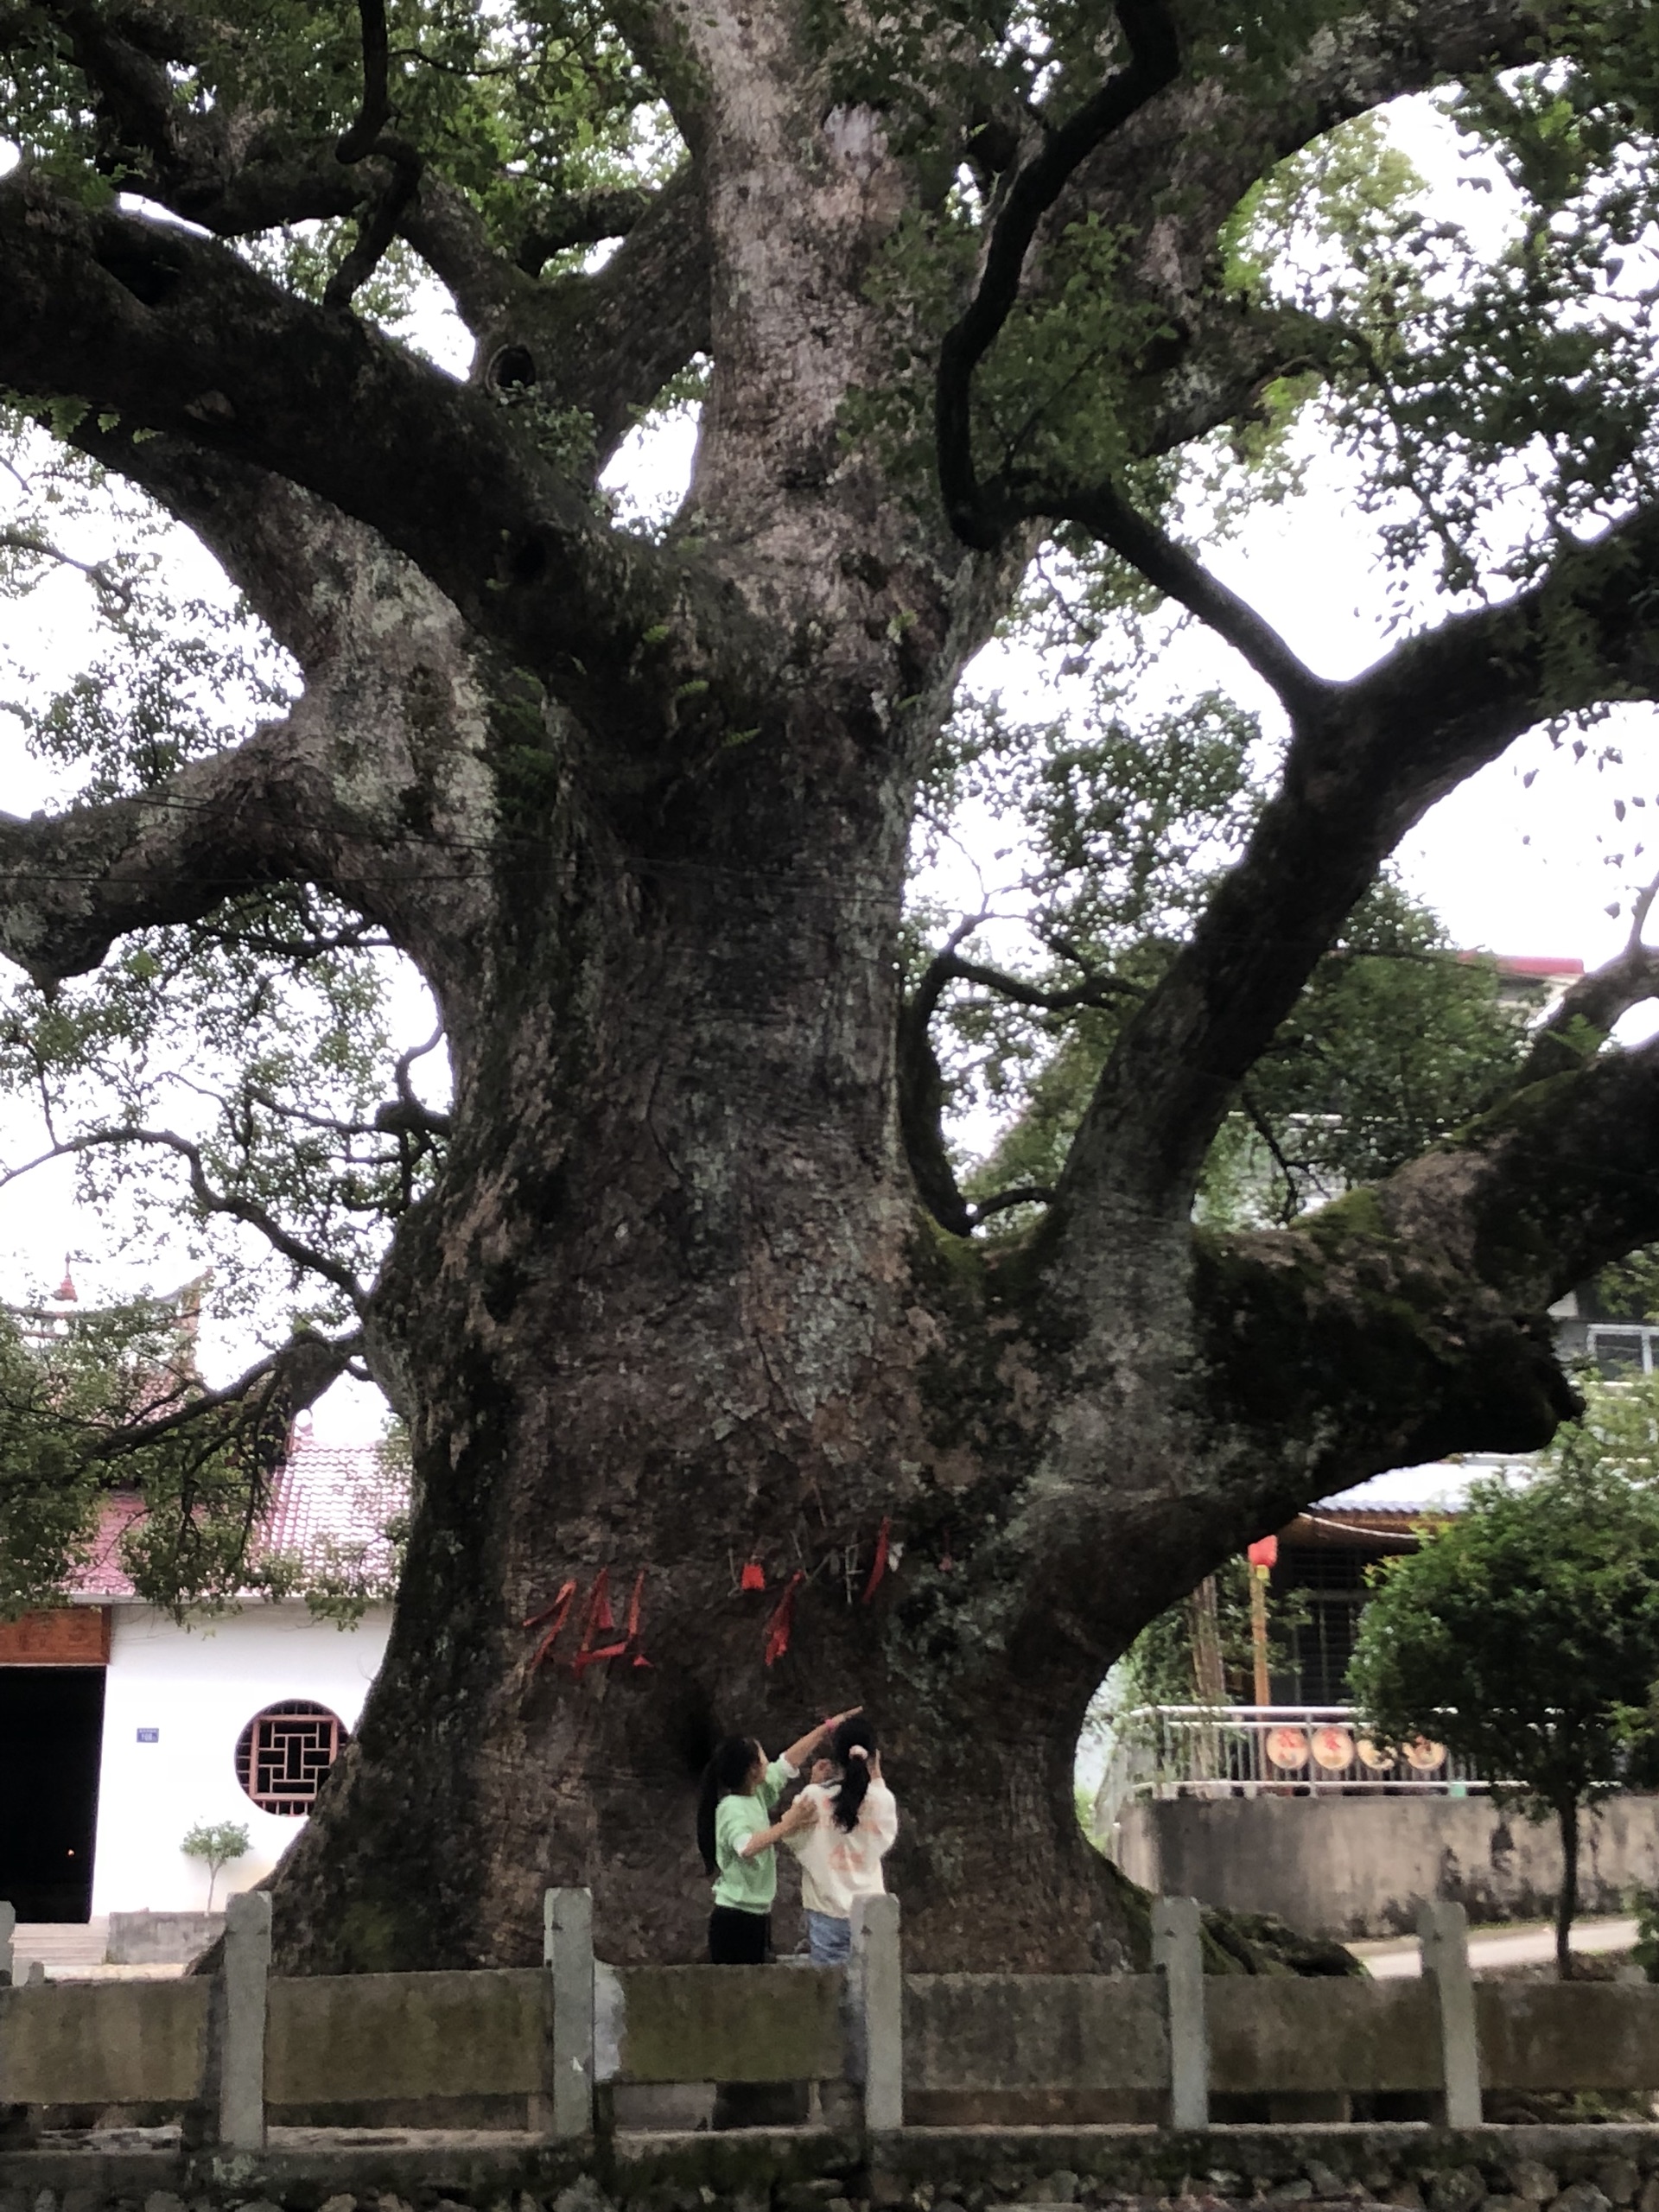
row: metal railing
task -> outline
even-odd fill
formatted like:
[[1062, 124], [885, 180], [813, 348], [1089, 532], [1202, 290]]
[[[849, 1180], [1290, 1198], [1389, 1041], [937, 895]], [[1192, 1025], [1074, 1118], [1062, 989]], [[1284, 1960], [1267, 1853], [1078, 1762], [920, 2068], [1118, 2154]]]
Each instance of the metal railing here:
[[1107, 1834], [1123, 1806], [1137, 1799], [1403, 1792], [1461, 1796], [1487, 1789], [1489, 1783], [1443, 1745], [1421, 1739], [1397, 1751], [1370, 1741], [1351, 1706], [1161, 1706], [1135, 1708], [1116, 1718], [1113, 1745], [1095, 1809], [1097, 1832]]

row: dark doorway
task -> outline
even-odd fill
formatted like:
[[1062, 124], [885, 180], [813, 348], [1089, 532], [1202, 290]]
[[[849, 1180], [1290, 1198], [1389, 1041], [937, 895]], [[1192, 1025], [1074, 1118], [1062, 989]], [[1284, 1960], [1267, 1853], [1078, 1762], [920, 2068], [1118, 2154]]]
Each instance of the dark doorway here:
[[89, 1919], [105, 1688], [105, 1671], [99, 1668], [0, 1667], [0, 1900], [11, 1902], [21, 1922], [75, 1923]]

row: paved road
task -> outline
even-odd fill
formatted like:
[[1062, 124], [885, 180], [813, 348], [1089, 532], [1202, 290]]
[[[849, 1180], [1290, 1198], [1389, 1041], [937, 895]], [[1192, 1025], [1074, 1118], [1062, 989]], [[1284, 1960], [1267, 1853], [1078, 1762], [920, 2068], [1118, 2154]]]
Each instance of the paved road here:
[[[1470, 1961], [1475, 1969], [1548, 1961], [1554, 1955], [1554, 1929], [1540, 1924], [1520, 1929], [1471, 1929], [1469, 1940]], [[1637, 1923], [1633, 1917], [1581, 1920], [1571, 1930], [1570, 1943], [1574, 1953], [1601, 1954], [1628, 1951], [1636, 1942]], [[1414, 1938], [1387, 1942], [1359, 1942], [1348, 1947], [1364, 1961], [1373, 1978], [1416, 1977], [1421, 1972], [1419, 1948]]]

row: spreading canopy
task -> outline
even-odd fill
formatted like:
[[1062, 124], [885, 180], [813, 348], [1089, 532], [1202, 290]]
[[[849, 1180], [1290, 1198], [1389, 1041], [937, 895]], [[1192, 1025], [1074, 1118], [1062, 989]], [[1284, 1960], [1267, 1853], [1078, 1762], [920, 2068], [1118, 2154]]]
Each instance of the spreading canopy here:
[[[1541, 723], [1612, 760], [1600, 716], [1659, 690], [1652, 284], [1659, 48], [1647, 10], [1431, 0], [1383, 12], [1343, 0], [1061, 0], [878, 12], [780, 0], [208, 10], [185, 0], [41, 0], [0, 10], [4, 120], [22, 156], [0, 182], [1, 372], [19, 422], [7, 572], [20, 590], [72, 556], [105, 626], [103, 664], [23, 720], [79, 782], [69, 804], [0, 825], [0, 948], [16, 969], [3, 1068], [96, 1181], [135, 1156], [162, 1162], [201, 1223], [274, 1248], [307, 1304], [251, 1385], [288, 1413], [358, 1362], [409, 1419], [416, 1493], [398, 1630], [359, 1739], [284, 1877], [278, 1936], [292, 1957], [368, 1964], [528, 1952], [538, 1874], [595, 1879], [619, 1942], [649, 1947], [672, 1889], [651, 1847], [717, 1725], [816, 1666], [865, 1694], [931, 1790], [934, 1827], [900, 1864], [924, 1957], [1121, 1958], [1132, 1945], [1075, 1858], [1069, 1753], [1090, 1690], [1135, 1630], [1228, 1550], [1345, 1480], [1452, 1448], [1535, 1445], [1575, 1402], [1550, 1352], [1548, 1304], [1659, 1230], [1659, 1050], [1607, 1044], [1656, 975], [1641, 935], [1525, 1039], [1379, 871], [1433, 803]], [[1397, 642], [1355, 677], [1310, 667], [1205, 561], [1203, 548], [1326, 442], [1400, 588]], [[912, 826], [944, 835], [986, 796], [1023, 810], [1014, 950], [986, 915], [901, 911]], [[626, 1557], [654, 1621], [650, 1668], [531, 1665], [520, 1625]], [[242, 626], [186, 605], [136, 538], [77, 537], [89, 468], [196, 536], [242, 596]], [[952, 708], [972, 655], [1014, 621], [1088, 692], [1065, 729]], [[1489, 215], [1464, 226], [1370, 118], [1437, 86], [1491, 192]], [[601, 486], [636, 423], [695, 404], [698, 447], [684, 500], [653, 520]], [[950, 1087], [1010, 1083], [1028, 1110], [976, 1174], [947, 1141]], [[1255, 703], [1156, 682], [1173, 620], [1207, 630]], [[435, 1006], [451, 1090], [387, 1011], [396, 954]], [[1027, 1824], [1031, 1882], [1007, 1899], [977, 1808], [1003, 1789]], [[780, 1596], [768, 1669], [734, 1565], [758, 1550]], [[964, 1729], [1001, 1779], [928, 1765]], [[470, 341], [464, 377], [431, 357], [439, 308]]]

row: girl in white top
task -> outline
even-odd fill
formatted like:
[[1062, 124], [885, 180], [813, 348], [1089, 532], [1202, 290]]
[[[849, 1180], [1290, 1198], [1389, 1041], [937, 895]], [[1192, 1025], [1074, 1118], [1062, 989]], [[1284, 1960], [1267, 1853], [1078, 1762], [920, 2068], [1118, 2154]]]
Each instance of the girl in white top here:
[[806, 1915], [810, 1958], [817, 1965], [845, 1965], [850, 1952], [850, 1916], [855, 1898], [884, 1892], [882, 1860], [896, 1838], [899, 1815], [893, 1796], [882, 1777], [874, 1728], [861, 1713], [840, 1721], [830, 1739], [830, 1760], [814, 1766], [814, 1778], [797, 1803], [812, 1803], [816, 1818], [784, 1839], [802, 1864], [802, 1898]]

